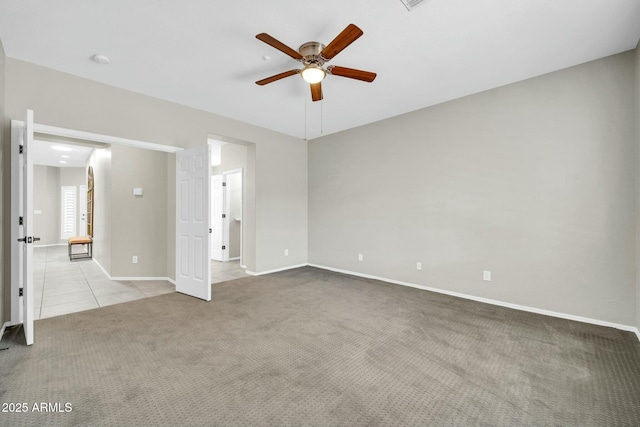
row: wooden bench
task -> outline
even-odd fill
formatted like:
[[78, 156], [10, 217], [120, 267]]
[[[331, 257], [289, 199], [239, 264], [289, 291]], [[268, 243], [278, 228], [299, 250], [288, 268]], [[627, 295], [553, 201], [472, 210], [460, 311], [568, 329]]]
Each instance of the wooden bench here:
[[[92, 238], [89, 236], [76, 236], [68, 238], [68, 252], [70, 261], [75, 259], [79, 259], [92, 258]], [[73, 253], [72, 248], [75, 245], [86, 245], [86, 251], [78, 253]]]

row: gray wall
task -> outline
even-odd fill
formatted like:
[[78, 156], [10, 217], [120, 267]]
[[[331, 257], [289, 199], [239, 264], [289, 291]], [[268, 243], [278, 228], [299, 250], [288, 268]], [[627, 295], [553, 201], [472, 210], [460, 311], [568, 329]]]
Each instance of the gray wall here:
[[[50, 245], [60, 243], [60, 168], [41, 165], [34, 165], [33, 183], [34, 207], [34, 212], [33, 216], [34, 224], [34, 235], [40, 237], [40, 241], [36, 246]], [[35, 211], [41, 212], [39, 215]]]
[[[307, 263], [307, 144], [299, 139], [210, 113], [109, 86], [7, 57], [6, 64], [6, 119], [21, 119], [27, 109], [33, 109], [37, 123], [188, 148], [205, 144], [209, 135], [218, 135], [255, 144], [249, 157], [255, 176], [248, 178], [256, 183], [253, 191], [255, 198], [254, 212], [245, 212], [248, 217], [249, 244], [245, 246], [247, 269], [258, 272]], [[3, 215], [8, 215], [11, 207], [3, 204]], [[283, 253], [284, 248], [289, 248], [290, 255], [286, 258]], [[5, 283], [9, 283], [9, 278], [5, 268]], [[168, 236], [167, 242], [176, 237]], [[10, 285], [5, 285], [7, 293]], [[5, 245], [5, 263], [7, 258]]]
[[3, 202], [3, 208], [0, 209], [0, 326], [10, 319], [10, 296], [11, 288], [9, 275], [4, 274], [5, 268], [10, 272], [10, 255], [5, 258], [4, 254], [10, 251], [8, 247], [5, 251], [5, 230], [9, 225], [6, 218], [10, 216], [10, 210], [4, 207], [7, 203], [4, 202], [6, 194], [8, 199], [10, 193], [6, 191], [7, 185], [7, 181], [6, 177], [9, 172], [10, 160], [9, 143], [4, 141], [9, 141], [9, 131], [6, 125], [5, 114], [5, 54], [1, 39], [0, 41], [0, 198]]
[[112, 257], [112, 238], [111, 193], [111, 148], [93, 149], [87, 165], [93, 167], [94, 177], [94, 215], [93, 238], [93, 257], [107, 272], [111, 274]]
[[[111, 275], [117, 277], [167, 277], [166, 267], [170, 260], [175, 260], [175, 255], [169, 257], [166, 245], [167, 235], [168, 172], [167, 153], [157, 151], [115, 145], [111, 146], [111, 200], [110, 204], [112, 219], [112, 252]], [[143, 197], [133, 196], [133, 187], [143, 188]], [[138, 264], [132, 264], [132, 256], [138, 256]]]
[[[635, 325], [635, 245], [636, 155], [634, 81], [635, 52], [628, 52], [467, 97], [312, 141], [309, 146], [309, 262], [316, 264], [523, 305], [628, 325]], [[492, 271], [493, 281], [483, 282], [483, 269]], [[415, 268], [418, 260], [424, 265], [420, 272]], [[364, 253], [364, 261], [358, 262], [357, 253]]]

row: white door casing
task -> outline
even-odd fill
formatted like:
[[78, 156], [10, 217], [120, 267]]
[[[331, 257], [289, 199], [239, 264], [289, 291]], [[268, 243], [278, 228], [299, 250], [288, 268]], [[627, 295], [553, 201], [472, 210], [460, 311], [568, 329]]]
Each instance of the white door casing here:
[[210, 226], [210, 146], [206, 144], [199, 147], [184, 150], [176, 152], [176, 291], [208, 301], [211, 301], [211, 264], [209, 236]]

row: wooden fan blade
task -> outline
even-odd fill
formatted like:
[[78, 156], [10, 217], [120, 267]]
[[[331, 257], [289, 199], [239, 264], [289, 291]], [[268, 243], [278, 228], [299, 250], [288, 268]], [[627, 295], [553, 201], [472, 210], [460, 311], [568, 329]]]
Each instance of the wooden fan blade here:
[[301, 71], [300, 70], [294, 69], [295, 70], [291, 70], [271, 76], [267, 78], [257, 81], [256, 80], [256, 84], [261, 85], [261, 86], [281, 79], [297, 74]]
[[312, 101], [318, 101], [323, 99], [321, 83], [319, 82], [320, 83], [310, 84], [311, 89]]
[[326, 60], [330, 60], [361, 36], [363, 35], [363, 31], [360, 28], [353, 24], [349, 24], [342, 32], [321, 51], [320, 55]]
[[273, 47], [277, 49], [291, 57], [297, 60], [301, 60], [303, 58], [301, 54], [288, 46], [269, 35], [265, 33], [261, 33], [257, 35], [256, 34], [256, 38]]
[[330, 74], [359, 80], [367, 82], [372, 82], [376, 78], [377, 74], [375, 73], [361, 70], [344, 67], [336, 66], [330, 66], [326, 68]]

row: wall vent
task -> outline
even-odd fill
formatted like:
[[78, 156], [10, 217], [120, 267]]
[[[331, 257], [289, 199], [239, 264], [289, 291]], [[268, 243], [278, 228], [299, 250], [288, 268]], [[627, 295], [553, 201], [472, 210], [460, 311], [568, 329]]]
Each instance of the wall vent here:
[[425, 1], [427, 0], [401, 0], [403, 4], [404, 4], [408, 11], [410, 11], [422, 4], [427, 2]]

